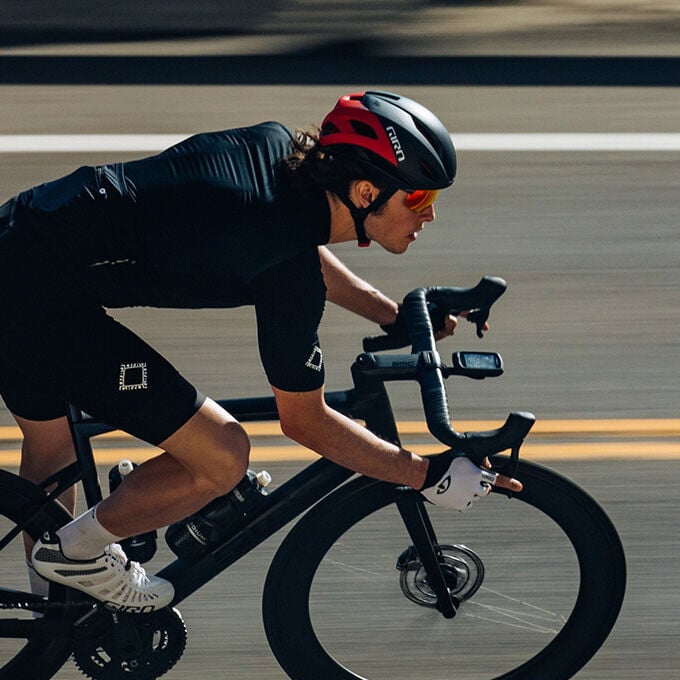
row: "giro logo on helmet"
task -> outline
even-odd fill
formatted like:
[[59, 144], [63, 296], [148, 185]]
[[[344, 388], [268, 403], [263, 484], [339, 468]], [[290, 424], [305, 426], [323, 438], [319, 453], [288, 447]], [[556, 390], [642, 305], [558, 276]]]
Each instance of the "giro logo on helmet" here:
[[385, 128], [391, 142], [397, 158], [398, 162], [404, 161], [406, 158], [395, 130], [393, 126], [388, 126]]

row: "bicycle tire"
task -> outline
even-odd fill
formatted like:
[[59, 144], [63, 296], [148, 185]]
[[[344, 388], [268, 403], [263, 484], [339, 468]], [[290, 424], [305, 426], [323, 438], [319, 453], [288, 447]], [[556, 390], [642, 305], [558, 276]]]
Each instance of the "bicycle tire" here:
[[[495, 575], [514, 588], [515, 584], [503, 571], [506, 561], [509, 569], [524, 535], [530, 539], [523, 560], [545, 549], [549, 560], [559, 542], [561, 553], [547, 571], [556, 584], [529, 583], [525, 591], [545, 591], [546, 600], [557, 599], [570, 583], [560, 572], [573, 569], [573, 600], [562, 617], [545, 624], [547, 634], [531, 620], [531, 609], [509, 625], [509, 620], [518, 613], [484, 608], [499, 619], [488, 626], [492, 637], [477, 638], [470, 626], [485, 625], [485, 615], [465, 615], [466, 601], [455, 618], [447, 621], [433, 609], [426, 611], [400, 597], [398, 586], [382, 588], [381, 571], [368, 561], [356, 565], [359, 551], [380, 552], [378, 536], [369, 535], [351, 544], [351, 534], [374, 515], [390, 514], [385, 533], [400, 533], [392, 485], [360, 477], [333, 492], [309, 511], [294, 527], [278, 549], [267, 575], [263, 600], [263, 618], [268, 641], [281, 666], [292, 680], [355, 680], [359, 678], [490, 678], [521, 680], [566, 680], [578, 672], [595, 654], [607, 638], [617, 618], [624, 597], [626, 577], [625, 556], [617, 532], [602, 508], [585, 492], [563, 476], [537, 465], [522, 461], [517, 474], [525, 489], [510, 501], [496, 493], [476, 504], [469, 513], [444, 513], [455, 535], [463, 516], [479, 524], [478, 539], [495, 532], [502, 538], [505, 528], [486, 523], [482, 510], [496, 505], [501, 509], [493, 521], [513, 528], [513, 514], [523, 522], [508, 534], [503, 556], [496, 556]], [[499, 648], [512, 657], [514, 639], [520, 636], [538, 644], [536, 651], [507, 668], [493, 669], [487, 657]], [[333, 550], [345, 550], [339, 561], [344, 571], [358, 570], [335, 591], [327, 578], [322, 592], [312, 600], [314, 585], [324, 570], [331, 570], [330, 579], [337, 576]], [[426, 647], [433, 631], [445, 641], [442, 657], [437, 661]], [[330, 622], [325, 639], [320, 632], [317, 617], [312, 610], [317, 601]], [[476, 640], [481, 664], [473, 669], [465, 663]], [[529, 535], [536, 524], [552, 535], [542, 547], [542, 535]], [[366, 626], [354, 624], [364, 606], [370, 609]], [[330, 644], [348, 647], [344, 657], [326, 649]], [[377, 637], [385, 637], [387, 653], [375, 652]], [[410, 671], [406, 665], [421, 651], [425, 657]], [[369, 670], [354, 668], [352, 654], [357, 654]], [[385, 617], [379, 625], [370, 623], [371, 617], [385, 609]], [[468, 642], [454, 648], [453, 630]], [[450, 537], [437, 528], [439, 544], [448, 543]], [[362, 592], [354, 598], [355, 580], [361, 581]], [[409, 542], [402, 522], [401, 531], [404, 548]], [[488, 591], [490, 597], [498, 596], [491, 581]], [[427, 504], [428, 513], [443, 512]], [[497, 631], [513, 633], [509, 641]], [[341, 613], [327, 614], [337, 604]], [[347, 642], [337, 643], [344, 636], [350, 636]]]
[[[34, 680], [45, 680], [54, 676], [67, 660], [71, 653], [71, 646], [66, 637], [45, 639], [31, 636], [24, 627], [30, 620], [28, 613], [10, 609], [0, 610], [2, 621], [2, 654], [0, 658], [0, 680], [15, 680], [19, 678], [30, 678]], [[5, 536], [15, 525], [25, 522], [33, 513], [31, 509], [46, 496], [38, 486], [5, 470], [0, 470], [0, 521], [2, 525], [0, 535]], [[13, 589], [25, 591], [27, 580], [22, 535], [18, 534], [0, 553], [1, 577], [3, 587], [11, 579]], [[27, 533], [35, 540], [45, 531], [57, 529], [72, 518], [60, 503], [53, 501], [26, 525]], [[74, 592], [62, 586], [51, 584], [49, 599], [57, 602], [68, 601]], [[59, 620], [65, 617], [64, 608], [55, 607], [47, 610], [44, 616]], [[16, 644], [19, 648], [9, 647]]]

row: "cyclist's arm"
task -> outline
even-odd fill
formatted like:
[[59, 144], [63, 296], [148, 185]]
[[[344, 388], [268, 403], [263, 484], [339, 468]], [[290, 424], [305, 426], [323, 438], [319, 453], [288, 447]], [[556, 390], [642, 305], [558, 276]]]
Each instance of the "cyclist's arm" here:
[[341, 465], [359, 473], [378, 479], [419, 488], [423, 486], [428, 465], [427, 461], [409, 451], [400, 448], [379, 438], [368, 430], [331, 408], [324, 401], [323, 388], [308, 392], [287, 392], [272, 387], [275, 396], [282, 430], [285, 435], [302, 445]]
[[[407, 450], [380, 439], [368, 430], [328, 406], [324, 401], [323, 388], [308, 392], [286, 392], [273, 387], [282, 430], [289, 438], [342, 466], [369, 477], [421, 489], [425, 483], [429, 465], [427, 460]], [[519, 481], [498, 474], [495, 485], [518, 492], [523, 487]]]
[[319, 251], [323, 276], [327, 291], [326, 296], [328, 300], [365, 318], [378, 324], [391, 324], [396, 320], [398, 309], [397, 303], [386, 296], [370, 284], [353, 273], [334, 255], [324, 246], [320, 246]]
[[[320, 246], [319, 251], [324, 281], [327, 289], [326, 299], [375, 323], [383, 326], [392, 324], [396, 321], [399, 308], [397, 303], [386, 296], [369, 283], [359, 277], [352, 272], [334, 255], [324, 246]], [[457, 325], [457, 318], [449, 313], [444, 319], [444, 326], [435, 336], [437, 340], [453, 334]], [[460, 316], [468, 316], [465, 311]], [[489, 330], [487, 325], [484, 330]]]

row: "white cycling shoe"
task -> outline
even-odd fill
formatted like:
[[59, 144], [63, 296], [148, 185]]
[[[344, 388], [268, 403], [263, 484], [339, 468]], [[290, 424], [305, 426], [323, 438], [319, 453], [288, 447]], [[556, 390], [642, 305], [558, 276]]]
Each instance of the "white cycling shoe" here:
[[32, 563], [35, 571], [46, 579], [77, 589], [106, 604], [109, 608], [128, 613], [149, 613], [169, 605], [174, 597], [174, 587], [169, 581], [155, 576], [148, 576], [139, 563], [130, 561], [119, 544], [111, 544], [105, 548], [103, 554], [96, 558], [85, 560], [72, 560], [63, 554], [58, 537], [46, 534], [35, 544], [32, 554]]

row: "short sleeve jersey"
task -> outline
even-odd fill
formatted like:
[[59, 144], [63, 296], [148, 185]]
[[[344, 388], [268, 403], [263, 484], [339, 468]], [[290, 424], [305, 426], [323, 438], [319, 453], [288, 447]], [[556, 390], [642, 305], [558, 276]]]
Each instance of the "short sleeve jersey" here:
[[330, 213], [323, 191], [302, 202], [289, 185], [283, 159], [291, 152], [292, 132], [283, 125], [271, 122], [250, 127], [196, 135], [153, 157], [125, 163], [79, 169], [64, 178], [33, 188], [19, 197], [21, 203], [34, 213], [46, 215], [61, 235], [62, 254], [85, 296], [104, 307], [142, 306], [188, 308], [255, 306], [261, 359], [270, 383], [283, 391], [307, 391], [319, 388], [325, 380], [317, 332], [325, 302], [325, 290], [317, 247], [329, 241]]

